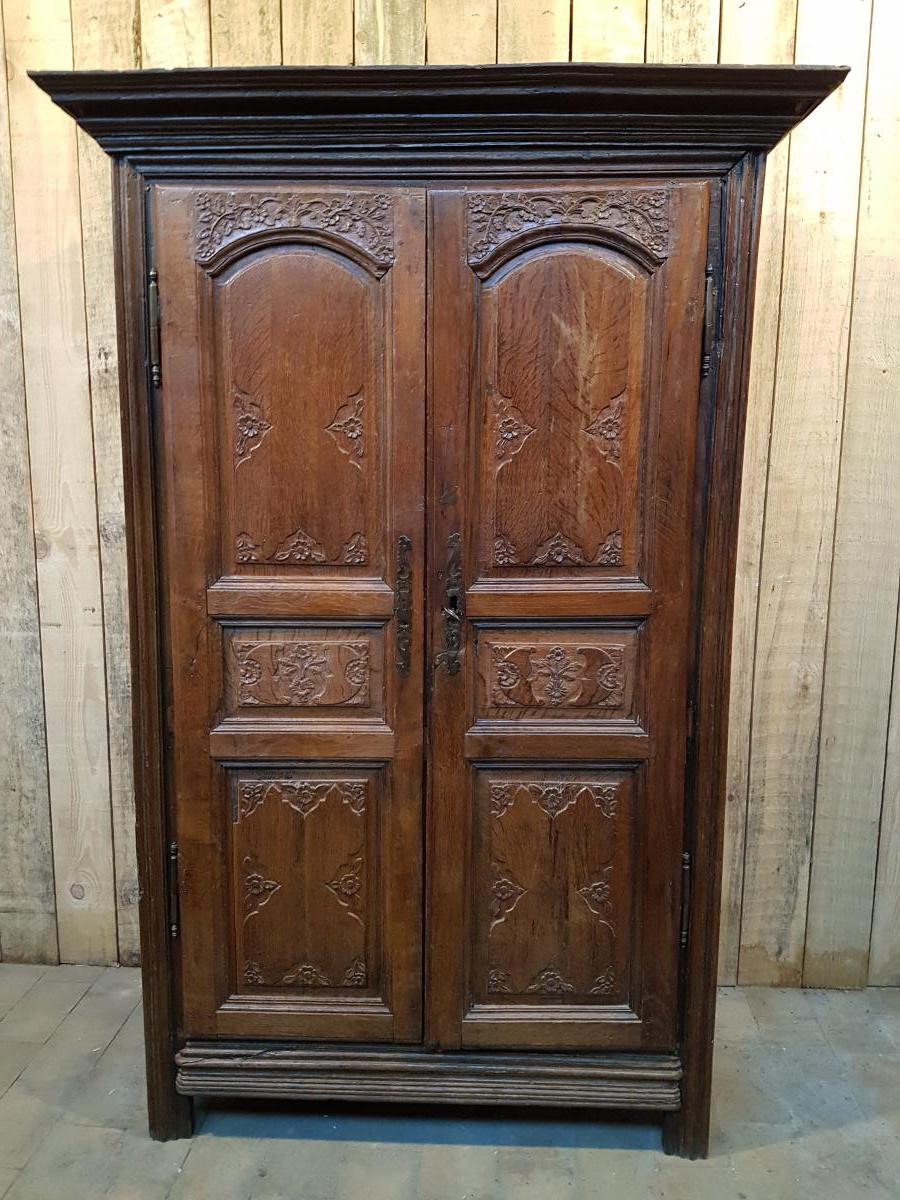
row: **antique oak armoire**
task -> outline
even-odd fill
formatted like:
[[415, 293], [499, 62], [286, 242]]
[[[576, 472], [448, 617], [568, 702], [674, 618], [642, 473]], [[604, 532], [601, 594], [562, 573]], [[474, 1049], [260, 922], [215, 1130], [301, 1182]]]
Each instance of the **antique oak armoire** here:
[[34, 79], [115, 158], [121, 361], [134, 644], [134, 703], [150, 1119], [157, 1138], [189, 1133], [192, 1095], [472, 1102], [643, 1110], [661, 1121], [668, 1150], [703, 1155], [708, 1133], [731, 609], [755, 254], [765, 153], [842, 80], [843, 69], [575, 65], [40, 73]]

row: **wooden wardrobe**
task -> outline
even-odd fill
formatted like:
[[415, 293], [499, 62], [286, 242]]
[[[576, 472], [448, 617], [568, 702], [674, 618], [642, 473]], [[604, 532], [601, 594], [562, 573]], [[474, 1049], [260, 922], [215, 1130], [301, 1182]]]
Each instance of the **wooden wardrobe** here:
[[133, 621], [135, 748], [151, 1133], [162, 1139], [189, 1133], [194, 1094], [640, 1108], [662, 1121], [668, 1150], [702, 1156], [708, 1135], [731, 610], [754, 268], [765, 153], [843, 79], [843, 69], [564, 65], [41, 73], [34, 79], [115, 158], [121, 362]]

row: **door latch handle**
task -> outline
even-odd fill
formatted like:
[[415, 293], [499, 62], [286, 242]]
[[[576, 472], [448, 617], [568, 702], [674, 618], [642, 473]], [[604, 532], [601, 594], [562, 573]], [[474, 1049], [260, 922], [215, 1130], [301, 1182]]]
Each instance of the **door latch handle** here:
[[435, 666], [445, 666], [448, 674], [453, 675], [459, 673], [462, 638], [463, 610], [463, 594], [461, 552], [461, 535], [457, 532], [450, 534], [447, 541], [447, 552], [445, 570], [445, 602], [441, 609], [444, 620], [443, 639], [444, 649], [437, 657]]

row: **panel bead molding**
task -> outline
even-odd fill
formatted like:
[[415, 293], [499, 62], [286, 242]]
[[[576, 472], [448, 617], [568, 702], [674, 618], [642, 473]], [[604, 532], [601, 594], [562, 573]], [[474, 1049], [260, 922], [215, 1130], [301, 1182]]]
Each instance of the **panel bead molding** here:
[[242, 706], [300, 707], [336, 706], [367, 706], [370, 702], [370, 647], [367, 639], [350, 641], [287, 640], [231, 641], [231, 650], [238, 673], [238, 703]]
[[665, 258], [669, 249], [669, 188], [612, 188], [593, 191], [549, 191], [543, 194], [513, 191], [470, 193], [467, 199], [467, 252], [470, 265], [479, 266], [488, 262], [504, 244], [529, 232], [551, 228], [576, 231], [612, 232], [643, 248], [659, 261]]
[[201, 191], [194, 198], [194, 225], [195, 255], [198, 262], [207, 264], [226, 246], [246, 236], [272, 230], [317, 232], [337, 236], [361, 250], [384, 272], [394, 261], [393, 209], [388, 193], [351, 192], [321, 193], [262, 193], [223, 191]]

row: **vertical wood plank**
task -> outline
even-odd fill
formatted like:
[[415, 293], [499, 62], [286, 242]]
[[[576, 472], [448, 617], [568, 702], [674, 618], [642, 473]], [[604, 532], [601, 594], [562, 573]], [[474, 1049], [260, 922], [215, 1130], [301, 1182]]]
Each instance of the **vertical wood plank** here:
[[[893, 681], [887, 747], [880, 835], [873, 918], [870, 944], [869, 985], [900, 986], [900, 621], [895, 628], [895, 651], [893, 667]], [[892, 380], [896, 381], [896, 359], [891, 370]]]
[[645, 51], [647, 0], [572, 0], [572, 61], [643, 62]]
[[719, 19], [720, 0], [647, 0], [647, 15], [646, 61], [668, 63], [699, 63], [716, 62], [718, 57]]
[[797, 62], [843, 61], [852, 67], [848, 81], [793, 134], [789, 172], [780, 331], [758, 617], [739, 982], [747, 983], [800, 984], [806, 923], [825, 637], [844, 397], [871, 0], [799, 0], [796, 45]]
[[355, 62], [360, 65], [395, 64], [419, 64], [425, 61], [425, 0], [355, 0]]
[[147, 68], [164, 68], [182, 66], [210, 66], [210, 25], [208, 0], [140, 0], [140, 27], [142, 50], [142, 67]]
[[4, 500], [0, 506], [0, 597], [0, 679], [5, 681], [0, 690], [0, 930], [0, 960], [56, 962], [57, 941], [38, 604], [21, 335], [9, 135], [5, 45], [0, 21], [0, 377], [3, 381], [3, 397], [0, 403], [0, 491]]
[[[753, 679], [760, 569], [778, 329], [789, 143], [786, 139], [770, 154], [767, 162], [760, 237], [746, 429], [733, 622], [725, 828], [719, 955], [719, 983], [732, 985], [737, 982], [745, 849]], [[797, 0], [722, 0], [720, 60], [727, 63], [792, 63]]]
[[488, 63], [496, 61], [497, 27], [497, 0], [426, 0], [426, 53], [428, 62], [449, 64], [468, 63]]
[[210, 16], [211, 62], [213, 66], [274, 65], [281, 63], [281, 16], [279, 0], [254, 0], [237, 3], [233, 0], [210, 0]]
[[498, 0], [497, 61], [510, 63], [533, 61], [565, 61], [569, 60], [570, 8], [569, 0]]
[[[894, 3], [874, 0], [859, 215], [839, 490], [826, 650], [820, 749], [803, 982], [810, 987], [863, 987], [867, 982], [892, 674], [900, 566], [900, 492], [896, 463], [900, 437], [900, 78], [895, 52], [900, 40], [900, 8]], [[890, 925], [884, 923], [884, 908], [879, 909], [872, 947], [876, 960], [899, 953], [897, 878]], [[885, 843], [882, 882], [890, 874], [891, 846]]]
[[284, 64], [313, 65], [348, 65], [353, 63], [354, 50], [353, 23], [353, 0], [282, 0], [281, 10], [282, 30], [282, 60]]
[[99, 549], [94, 484], [75, 127], [26, 77], [26, 67], [72, 68], [72, 40], [68, 0], [6, 0], [4, 7], [9, 74], [12, 162], [36, 544], [60, 956], [66, 962], [114, 962], [117, 954]]
[[[78, 130], [78, 161], [95, 474], [102, 576], [103, 617], [110, 767], [110, 786], [119, 962], [131, 965], [139, 963], [138, 886], [134, 825], [134, 786], [132, 764], [130, 648], [116, 327], [110, 161], [93, 140]], [[138, 0], [71, 0], [74, 67], [78, 69], [125, 69], [139, 67]]]

